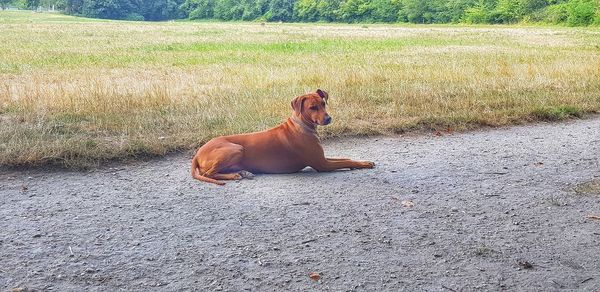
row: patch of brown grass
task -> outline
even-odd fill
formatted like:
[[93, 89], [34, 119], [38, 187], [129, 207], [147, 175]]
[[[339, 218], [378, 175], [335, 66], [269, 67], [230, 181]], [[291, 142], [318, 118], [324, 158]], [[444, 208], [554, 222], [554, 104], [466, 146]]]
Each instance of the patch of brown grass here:
[[576, 187], [575, 188], [575, 192], [579, 194], [586, 195], [595, 194], [600, 195], [600, 180], [594, 180], [581, 184]]

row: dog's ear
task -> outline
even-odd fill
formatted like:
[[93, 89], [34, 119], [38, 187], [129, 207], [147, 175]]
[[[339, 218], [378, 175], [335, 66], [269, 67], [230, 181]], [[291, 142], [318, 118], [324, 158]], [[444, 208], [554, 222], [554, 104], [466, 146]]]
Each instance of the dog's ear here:
[[320, 89], [317, 89], [316, 93], [324, 100], [326, 104], [327, 104], [329, 96], [328, 97], [328, 93]]
[[301, 113], [303, 108], [303, 104], [306, 99], [306, 95], [302, 95], [295, 98], [291, 101], [291, 106], [295, 112], [300, 113]]

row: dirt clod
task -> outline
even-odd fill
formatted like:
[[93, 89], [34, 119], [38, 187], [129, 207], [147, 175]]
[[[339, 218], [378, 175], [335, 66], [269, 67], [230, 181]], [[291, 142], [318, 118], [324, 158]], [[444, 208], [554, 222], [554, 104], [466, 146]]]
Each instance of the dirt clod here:
[[519, 260], [518, 263], [519, 266], [524, 269], [532, 269], [534, 268], [533, 264], [528, 261], [524, 260]]
[[408, 200], [404, 200], [402, 201], [401, 202], [402, 206], [408, 208], [410, 208], [414, 206], [414, 203], [412, 201]]

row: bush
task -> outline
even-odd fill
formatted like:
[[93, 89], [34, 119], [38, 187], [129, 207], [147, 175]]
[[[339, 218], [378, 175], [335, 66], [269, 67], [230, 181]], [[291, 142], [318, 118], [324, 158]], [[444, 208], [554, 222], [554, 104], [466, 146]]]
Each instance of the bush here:
[[522, 8], [519, 4], [519, 1], [513, 0], [500, 0], [497, 5], [494, 11], [490, 15], [490, 21], [493, 23], [515, 23], [522, 19], [523, 13]]
[[567, 25], [574, 26], [589, 25], [593, 23], [596, 16], [597, 0], [571, 0], [567, 6], [568, 15], [567, 20]]
[[464, 15], [462, 18], [462, 22], [464, 22], [470, 24], [474, 24], [487, 23], [488, 21], [488, 13], [484, 8], [478, 7], [473, 7], [466, 10], [465, 11]]
[[562, 3], [560, 4], [550, 5], [544, 9], [544, 14], [543, 20], [546, 22], [555, 24], [562, 23], [566, 22], [569, 15], [568, 8], [566, 3]]

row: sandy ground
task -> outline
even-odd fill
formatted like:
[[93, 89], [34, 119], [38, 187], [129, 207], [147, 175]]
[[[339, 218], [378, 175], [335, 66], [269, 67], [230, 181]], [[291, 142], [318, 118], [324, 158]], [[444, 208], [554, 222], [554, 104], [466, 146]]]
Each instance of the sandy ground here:
[[[376, 169], [318, 173], [310, 171], [288, 175], [259, 175], [255, 179], [230, 183], [221, 187], [195, 181], [189, 175], [189, 155], [175, 155], [164, 159], [100, 168], [87, 173], [56, 171], [1, 171], [0, 176], [0, 286], [3, 292], [15, 288], [62, 291], [320, 291], [473, 291], [477, 290], [546, 291], [571, 290], [600, 291], [600, 221], [588, 218], [591, 214], [600, 215], [600, 190], [591, 186], [600, 181], [600, 117], [584, 120], [453, 134], [348, 139], [325, 142], [326, 154], [376, 161]], [[321, 276], [317, 282], [308, 276], [313, 271]]]

